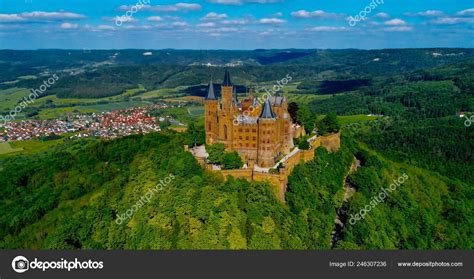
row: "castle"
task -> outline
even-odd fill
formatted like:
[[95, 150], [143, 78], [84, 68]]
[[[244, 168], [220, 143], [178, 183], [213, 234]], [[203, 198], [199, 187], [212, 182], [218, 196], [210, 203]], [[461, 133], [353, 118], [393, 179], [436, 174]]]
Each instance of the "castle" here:
[[255, 98], [250, 90], [245, 99], [238, 101], [236, 87], [232, 84], [229, 71], [226, 69], [223, 82], [221, 86], [221, 97], [217, 99], [212, 81], [210, 82], [208, 91], [204, 101], [205, 105], [205, 122], [206, 144], [223, 143], [228, 151], [237, 151], [244, 161], [254, 163], [263, 168], [273, 167], [279, 159], [290, 152], [293, 147], [293, 138], [296, 132], [288, 110], [288, 103], [286, 98], [277, 94], [273, 96], [269, 96], [262, 102]]

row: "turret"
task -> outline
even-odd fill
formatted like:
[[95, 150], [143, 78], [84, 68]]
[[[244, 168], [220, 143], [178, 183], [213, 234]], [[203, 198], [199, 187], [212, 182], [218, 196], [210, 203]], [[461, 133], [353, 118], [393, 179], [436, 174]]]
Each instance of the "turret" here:
[[204, 101], [205, 107], [205, 121], [206, 143], [211, 144], [217, 140], [219, 132], [218, 123], [218, 119], [219, 103], [215, 95], [213, 83], [211, 78], [209, 85], [207, 94]]
[[211, 82], [210, 80], [208, 91], [205, 99], [208, 100], [217, 100], [216, 96], [215, 95], [213, 83], [211, 78]]
[[276, 116], [273, 112], [269, 97], [267, 98], [264, 104], [260, 115], [258, 121], [259, 140], [258, 145], [258, 164], [262, 167], [272, 167], [275, 161], [276, 152], [279, 148], [277, 130], [277, 122]]
[[263, 106], [262, 111], [259, 117], [261, 119], [275, 119], [276, 117], [274, 113], [273, 112], [271, 104], [269, 98], [267, 98]]

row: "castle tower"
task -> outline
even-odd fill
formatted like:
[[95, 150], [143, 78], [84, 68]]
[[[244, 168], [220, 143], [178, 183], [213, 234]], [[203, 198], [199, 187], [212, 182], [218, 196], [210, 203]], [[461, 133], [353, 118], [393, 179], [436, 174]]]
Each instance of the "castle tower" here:
[[222, 99], [221, 106], [222, 104], [221, 114], [219, 120], [219, 137], [225, 145], [227, 149], [231, 149], [233, 144], [233, 119], [235, 111], [234, 94], [234, 87], [231, 81], [230, 74], [226, 68], [223, 82], [221, 86], [221, 95]]
[[263, 106], [262, 111], [259, 117], [258, 122], [258, 132], [259, 130], [258, 139], [258, 159], [257, 163], [262, 167], [270, 167], [274, 165], [275, 153], [278, 147], [277, 136], [276, 134], [277, 128], [276, 116], [273, 112], [269, 97], [267, 98]]
[[218, 116], [219, 104], [217, 99], [215, 95], [213, 83], [211, 78], [207, 95], [204, 101], [205, 107], [205, 126], [206, 140], [206, 144], [212, 144], [217, 141], [219, 133], [218, 120]]
[[228, 113], [232, 112], [231, 111], [232, 105], [234, 98], [234, 87], [231, 81], [229, 72], [226, 68], [223, 82], [221, 86], [222, 107], [223, 112]]

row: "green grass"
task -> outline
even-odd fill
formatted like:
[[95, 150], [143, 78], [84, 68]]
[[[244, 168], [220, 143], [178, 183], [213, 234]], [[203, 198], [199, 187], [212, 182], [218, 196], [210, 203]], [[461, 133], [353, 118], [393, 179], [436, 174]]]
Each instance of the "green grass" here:
[[178, 121], [185, 124], [193, 123], [197, 123], [203, 120], [204, 118], [204, 107], [202, 106], [185, 106], [187, 107], [182, 107], [178, 108], [178, 107], [164, 109], [160, 110], [159, 116], [165, 116], [169, 115], [173, 117]]
[[12, 148], [12, 146], [7, 142], [4, 142], [0, 143], [0, 155], [12, 153], [17, 152], [23, 151], [23, 148]]
[[166, 98], [170, 96], [171, 95], [175, 96], [178, 95], [183, 96], [187, 96], [184, 92], [184, 90], [189, 86], [179, 86], [175, 88], [163, 88], [146, 92], [142, 94], [140, 94], [140, 97], [144, 99], [155, 98]]
[[375, 116], [359, 115], [352, 115], [348, 116], [339, 116], [337, 117], [341, 125], [345, 125], [347, 124], [363, 122], [373, 120], [380, 118], [379, 116]]
[[332, 98], [332, 95], [324, 95], [304, 94], [289, 94], [288, 97], [289, 102], [294, 102], [303, 104], [307, 104], [315, 100], [322, 100]]
[[30, 93], [31, 92], [27, 89], [23, 88], [9, 88], [11, 89], [4, 90], [0, 90], [0, 111], [10, 111], [14, 109], [17, 105], [18, 104], [18, 100], [22, 99], [23, 97], [27, 97]]
[[61, 138], [61, 139], [45, 141], [35, 140], [20, 141], [16, 141], [10, 142], [10, 144], [13, 148], [17, 149], [21, 149], [21, 153], [34, 154], [40, 153], [47, 150], [52, 147], [57, 145], [60, 144], [64, 143], [64, 138]]
[[188, 109], [188, 113], [189, 111], [190, 115], [195, 116], [199, 116], [204, 115], [204, 106], [198, 106], [194, 107], [189, 107]]

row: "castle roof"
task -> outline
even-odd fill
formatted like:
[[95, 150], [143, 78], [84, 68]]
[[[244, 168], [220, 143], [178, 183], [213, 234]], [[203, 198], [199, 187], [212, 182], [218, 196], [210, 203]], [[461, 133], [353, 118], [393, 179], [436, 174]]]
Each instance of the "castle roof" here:
[[238, 104], [238, 101], [236, 88], [235, 86], [233, 89], [233, 100], [235, 104]]
[[271, 96], [270, 98], [269, 96], [270, 102], [271, 104], [277, 106], [282, 106], [283, 102], [287, 100], [284, 97], [280, 96]]
[[222, 86], [226, 86], [228, 87], [233, 86], [233, 85], [230, 78], [230, 74], [227, 68], [225, 71], [224, 80]]
[[259, 117], [259, 118], [268, 119], [273, 119], [276, 117], [272, 110], [272, 106], [271, 106], [269, 98], [267, 98], [263, 106], [263, 108], [261, 113]]
[[212, 78], [209, 84], [208, 94], [207, 95], [205, 99], [208, 100], [217, 100], [217, 99], [214, 92], [214, 88], [212, 80]]

